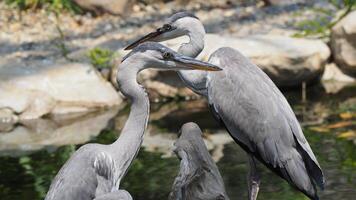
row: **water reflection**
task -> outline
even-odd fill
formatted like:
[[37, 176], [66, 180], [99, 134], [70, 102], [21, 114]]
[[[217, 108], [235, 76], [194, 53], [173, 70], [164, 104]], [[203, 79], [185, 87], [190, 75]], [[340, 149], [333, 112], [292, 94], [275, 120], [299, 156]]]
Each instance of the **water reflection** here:
[[40, 119], [25, 121], [20, 124], [13, 127], [10, 131], [0, 134], [0, 154], [7, 155], [19, 155], [24, 154], [47, 147], [53, 148], [60, 146], [71, 144], [83, 144], [99, 134], [107, 125], [109, 120], [113, 118], [118, 113], [118, 108], [114, 108], [104, 111], [100, 111], [78, 116], [64, 116], [48, 119]]
[[[0, 150], [2, 155], [0, 159], [0, 193], [1, 199], [43, 199], [52, 179], [62, 165], [81, 144], [89, 142], [110, 143], [114, 141], [127, 118], [128, 106], [118, 112], [114, 110], [101, 112], [86, 116], [76, 117], [68, 119], [63, 118], [50, 121], [46, 120], [28, 123], [13, 127], [10, 132], [0, 133]], [[166, 199], [174, 179], [178, 171], [179, 163], [175, 156], [171, 157], [171, 147], [176, 138], [177, 131], [184, 122], [191, 121], [197, 122], [203, 128], [205, 140], [219, 168], [224, 179], [227, 191], [231, 199], [247, 199], [246, 170], [246, 155], [216, 123], [211, 116], [204, 101], [200, 101], [159, 104], [153, 104], [150, 122], [143, 144], [144, 148], [140, 152], [122, 183], [122, 187], [128, 190], [133, 195], [134, 199]], [[337, 137], [339, 133], [356, 130], [355, 116], [345, 119], [339, 116], [343, 112], [356, 113], [355, 87], [343, 90], [336, 95], [321, 94], [319, 86], [308, 89], [308, 101], [304, 104], [300, 103], [300, 92], [287, 92], [288, 99], [304, 125], [304, 131], [325, 173], [327, 180], [326, 190], [320, 193], [321, 199], [354, 199], [356, 193], [356, 139], [351, 137], [346, 140]], [[262, 173], [262, 185], [259, 199], [294, 199], [306, 199], [306, 197], [292, 189], [290, 186], [264, 167], [260, 165]], [[351, 120], [348, 125], [325, 129], [328, 125]]]

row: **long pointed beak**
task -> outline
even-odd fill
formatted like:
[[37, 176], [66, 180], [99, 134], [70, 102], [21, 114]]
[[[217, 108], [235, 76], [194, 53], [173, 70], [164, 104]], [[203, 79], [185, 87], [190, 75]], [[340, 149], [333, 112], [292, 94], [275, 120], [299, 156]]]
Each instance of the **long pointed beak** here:
[[172, 60], [181, 66], [187, 69], [192, 69], [208, 71], [220, 71], [223, 70], [219, 67], [215, 65], [205, 62], [201, 61], [185, 56], [175, 56]]
[[163, 32], [157, 30], [155, 31], [150, 33], [138, 39], [126, 47], [124, 50], [130, 50], [142, 43], [146, 42], [147, 41], [153, 41], [154, 39], [155, 38], [163, 33]]

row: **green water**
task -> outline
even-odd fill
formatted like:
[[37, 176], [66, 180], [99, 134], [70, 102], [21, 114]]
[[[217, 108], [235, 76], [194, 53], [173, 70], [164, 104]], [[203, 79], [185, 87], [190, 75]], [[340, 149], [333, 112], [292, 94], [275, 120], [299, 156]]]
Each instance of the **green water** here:
[[[335, 95], [326, 95], [319, 86], [308, 90], [308, 99], [307, 103], [301, 103], [299, 92], [287, 92], [286, 94], [300, 120], [304, 125], [304, 132], [324, 171], [327, 181], [325, 190], [319, 192], [321, 199], [339, 200], [356, 199], [356, 137], [339, 137], [342, 133], [354, 131], [356, 126], [354, 117], [344, 119], [340, 117], [340, 113], [356, 113], [354, 102], [356, 95], [354, 86], [343, 90]], [[62, 165], [81, 144], [70, 144], [66, 145], [46, 145], [38, 149], [27, 151], [25, 146], [21, 146], [21, 149], [9, 149], [1, 150], [0, 165], [0, 196], [2, 200], [43, 199], [53, 178]], [[179, 161], [173, 156], [161, 156], [167, 152], [149, 150], [142, 148], [137, 158], [132, 165], [122, 184], [122, 188], [127, 190], [133, 195], [134, 199], [167, 199], [173, 181], [178, 171]], [[206, 133], [212, 134], [224, 131], [214, 122], [203, 100], [190, 102], [173, 102], [164, 104], [153, 104], [149, 130], [156, 135], [164, 137], [174, 135], [185, 121], [196, 121]], [[235, 143], [231, 142], [224, 145], [222, 157], [217, 164], [224, 179], [226, 189], [231, 199], [247, 199], [247, 187], [246, 183], [247, 165], [246, 155]], [[307, 199], [305, 196], [291, 188], [288, 184], [261, 165], [259, 165], [262, 175], [261, 187], [258, 199], [279, 200], [292, 200]], [[109, 120], [99, 135], [91, 138], [89, 142], [110, 143], [115, 140], [127, 116], [128, 110], [127, 107]], [[331, 124], [345, 122], [349, 122], [346, 126], [342, 126], [324, 131], [314, 131]], [[72, 134], [81, 134], [80, 129]], [[82, 131], [88, 131], [86, 127], [82, 127]], [[47, 130], [42, 130], [39, 134], [43, 134]], [[4, 141], [0, 141], [0, 145], [4, 146]], [[318, 122], [323, 118], [322, 124]]]

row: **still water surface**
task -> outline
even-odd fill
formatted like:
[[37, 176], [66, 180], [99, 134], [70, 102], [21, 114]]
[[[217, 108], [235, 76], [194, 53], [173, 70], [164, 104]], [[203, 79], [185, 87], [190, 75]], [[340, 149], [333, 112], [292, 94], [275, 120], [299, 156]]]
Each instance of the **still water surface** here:
[[[91, 142], [110, 143], [115, 140], [126, 119], [129, 108], [127, 107], [117, 112], [116, 110], [104, 111], [85, 116], [75, 116], [68, 119], [46, 119], [12, 127], [0, 134], [0, 199], [7, 200], [43, 199], [54, 176], [71, 154], [84, 143]], [[198, 123], [203, 130], [214, 158], [218, 160], [217, 164], [223, 177], [227, 191], [231, 199], [247, 199], [246, 181], [247, 167], [246, 155], [236, 144], [231, 141], [223, 129], [218, 126], [212, 118], [203, 100], [185, 102], [174, 102], [163, 104], [152, 104], [151, 117], [144, 145], [129, 171], [122, 184], [122, 188], [128, 190], [136, 200], [166, 199], [178, 170], [179, 162], [170, 150], [180, 126], [185, 122], [194, 121]], [[321, 199], [328, 200], [349, 200], [356, 199], [356, 141], [355, 130], [356, 94], [355, 87], [346, 88], [335, 95], [327, 95], [319, 85], [308, 89], [308, 99], [307, 103], [301, 103], [299, 92], [285, 92], [287, 97], [302, 124], [306, 136], [323, 169], [327, 180], [326, 189], [320, 193]], [[307, 198], [294, 190], [286, 183], [263, 166], [258, 166], [262, 172], [262, 183], [259, 195], [259, 200], [298, 200]], [[209, 137], [219, 141], [209, 141]]]

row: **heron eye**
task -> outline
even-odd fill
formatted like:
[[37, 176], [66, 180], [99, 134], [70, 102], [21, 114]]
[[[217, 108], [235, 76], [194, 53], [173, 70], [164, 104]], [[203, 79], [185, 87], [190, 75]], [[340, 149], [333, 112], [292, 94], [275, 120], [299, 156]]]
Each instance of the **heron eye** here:
[[163, 54], [163, 58], [166, 59], [172, 58], [173, 56], [173, 54], [169, 52], [164, 52]]
[[172, 29], [172, 26], [169, 24], [164, 24], [163, 27], [163, 29], [167, 31]]

